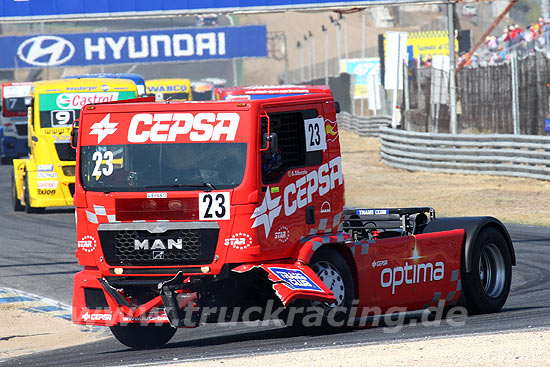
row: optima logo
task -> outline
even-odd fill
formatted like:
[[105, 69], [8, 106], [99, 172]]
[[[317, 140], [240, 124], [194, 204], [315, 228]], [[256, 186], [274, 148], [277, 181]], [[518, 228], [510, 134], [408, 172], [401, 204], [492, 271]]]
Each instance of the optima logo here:
[[395, 289], [404, 284], [415, 284], [424, 283], [442, 280], [444, 277], [444, 262], [414, 264], [410, 266], [408, 262], [405, 262], [404, 266], [400, 266], [392, 268], [384, 268], [381, 273], [380, 279], [380, 283], [383, 288], [392, 288], [392, 294], [395, 294]]

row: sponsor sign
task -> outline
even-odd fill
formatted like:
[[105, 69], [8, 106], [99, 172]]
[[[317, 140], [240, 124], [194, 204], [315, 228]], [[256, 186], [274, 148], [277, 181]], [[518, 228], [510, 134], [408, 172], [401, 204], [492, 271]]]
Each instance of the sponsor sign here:
[[[111, 144], [116, 140], [119, 144], [121, 140], [126, 143], [191, 142], [231, 142], [236, 140], [240, 119], [239, 113], [218, 113], [202, 112], [194, 115], [190, 113], [149, 113], [127, 114], [114, 114], [98, 115], [97, 120], [89, 125], [90, 132], [86, 135], [82, 145]], [[82, 129], [87, 129], [83, 125]]]
[[38, 165], [37, 168], [38, 171], [53, 171], [53, 165]]
[[354, 82], [354, 98], [356, 99], [368, 97], [368, 81], [371, 76], [375, 78], [377, 87], [381, 83], [380, 66], [380, 58], [368, 58], [362, 59], [351, 59], [341, 60], [341, 67], [340, 65], [341, 72], [346, 72], [355, 75]]
[[309, 172], [306, 176], [302, 176], [294, 182], [286, 186], [283, 191], [283, 195], [275, 196], [271, 196], [271, 190], [267, 190], [263, 200], [260, 206], [256, 208], [250, 218], [255, 220], [251, 227], [252, 229], [263, 225], [266, 239], [268, 237], [275, 219], [280, 215], [284, 208], [284, 216], [291, 216], [299, 209], [303, 208], [313, 201], [313, 195], [323, 196], [331, 190], [343, 184], [343, 178], [341, 162], [341, 157], [337, 157], [322, 165], [316, 170]]
[[389, 214], [389, 210], [385, 209], [357, 209], [356, 212], [357, 215], [387, 215]]
[[150, 199], [157, 198], [167, 198], [167, 193], [165, 192], [159, 192], [157, 193], [147, 193], [147, 198], [152, 198]]
[[282, 280], [285, 281], [285, 285], [291, 289], [304, 290], [317, 291], [322, 292], [322, 289], [313, 282], [303, 271], [296, 269], [291, 269], [272, 267], [267, 268], [272, 272], [278, 277]]
[[197, 61], [215, 59], [228, 59], [248, 57], [267, 57], [267, 31], [265, 25], [248, 25], [250, 26], [227, 27], [187, 28], [123, 32], [95, 33], [82, 33], [28, 36], [12, 36], [0, 37], [0, 46], [5, 57], [0, 58], [0, 69], [53, 67], [60, 66], [83, 66], [113, 64]]
[[274, 238], [282, 243], [283, 243], [287, 242], [290, 237], [290, 230], [285, 226], [281, 226], [274, 234]]
[[57, 181], [37, 181], [37, 188], [40, 189], [56, 189], [58, 185], [59, 182]]
[[90, 253], [94, 251], [97, 246], [97, 242], [95, 238], [90, 235], [86, 235], [81, 238], [82, 239], [77, 241], [77, 248], [85, 252]]
[[246, 233], [239, 232], [234, 234], [229, 238], [225, 239], [224, 242], [225, 246], [230, 246], [235, 249], [242, 250], [248, 248], [253, 245], [253, 241], [252, 236]]
[[95, 92], [71, 92], [61, 93], [41, 94], [39, 100], [39, 107], [40, 111], [71, 110], [80, 109], [87, 104], [107, 102], [135, 98], [135, 92], [131, 91], [111, 92], [102, 92], [99, 91]]

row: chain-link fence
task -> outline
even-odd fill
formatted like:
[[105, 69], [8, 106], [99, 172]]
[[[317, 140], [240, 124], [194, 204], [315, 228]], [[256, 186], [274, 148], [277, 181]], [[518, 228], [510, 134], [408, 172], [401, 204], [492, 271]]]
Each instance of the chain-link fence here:
[[[550, 55], [545, 51], [533, 49], [528, 52], [511, 54], [509, 59], [498, 64], [463, 68], [457, 75], [458, 133], [514, 133], [514, 126], [521, 134], [536, 135], [545, 135], [545, 119], [548, 114], [549, 105], [547, 84], [550, 83]], [[409, 68], [409, 110], [404, 113], [411, 130], [444, 133], [449, 132], [449, 115], [448, 98], [441, 97], [449, 91], [440, 89], [441, 83], [437, 83], [437, 79], [446, 79], [444, 71], [431, 67]]]

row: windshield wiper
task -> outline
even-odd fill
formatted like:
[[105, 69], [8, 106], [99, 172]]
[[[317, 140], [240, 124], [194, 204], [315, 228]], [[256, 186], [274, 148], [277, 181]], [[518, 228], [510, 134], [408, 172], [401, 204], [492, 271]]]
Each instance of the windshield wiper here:
[[194, 188], [202, 188], [206, 189], [204, 191], [208, 192], [216, 189], [212, 184], [208, 182], [205, 182], [201, 184], [178, 184], [156, 185], [148, 185], [144, 187], [148, 189], [160, 188], [164, 188], [168, 187], [173, 188], [183, 187]]

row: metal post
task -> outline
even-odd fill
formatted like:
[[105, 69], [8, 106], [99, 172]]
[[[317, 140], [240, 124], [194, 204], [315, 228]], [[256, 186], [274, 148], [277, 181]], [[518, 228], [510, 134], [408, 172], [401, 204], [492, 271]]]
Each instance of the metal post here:
[[322, 26], [322, 31], [325, 35], [325, 71], [324, 69], [325, 77], [325, 85], [328, 85], [329, 83], [328, 61], [329, 57], [328, 51], [329, 43], [328, 34], [328, 30], [323, 24]]
[[344, 31], [344, 42], [345, 58], [346, 60], [349, 59], [348, 39], [347, 24], [346, 17], [345, 17], [340, 14], [342, 21], [343, 19]]
[[284, 64], [285, 62], [284, 69], [285, 67], [284, 74], [284, 84], [289, 84], [289, 66], [288, 53], [287, 40], [286, 33], [283, 33], [283, 44]]
[[315, 79], [318, 75], [316, 71], [316, 51], [315, 38], [311, 31], [309, 31], [309, 37], [311, 41], [311, 60], [312, 72], [312, 76], [311, 80]]
[[[363, 70], [367, 69], [365, 67], [365, 42], [366, 20], [366, 10], [362, 10], [362, 27], [361, 50], [361, 63]], [[363, 95], [361, 95], [360, 102], [360, 115], [363, 116], [364, 114], [364, 100], [365, 98], [364, 94], [365, 90], [362, 90]], [[361, 83], [364, 87], [367, 83], [367, 78], [366, 73], [364, 73], [362, 79]]]
[[300, 63], [300, 83], [303, 83], [305, 79], [305, 68], [304, 55], [304, 51], [302, 45], [303, 44], [299, 41], [297, 41], [297, 47], [299, 51]]
[[545, 20], [549, 20], [550, 16], [550, 11], [549, 0], [541, 0], [541, 17]]
[[341, 55], [340, 34], [340, 23], [335, 19], [331, 16], [330, 17], [330, 21], [334, 24], [336, 33], [337, 53], [338, 64], [337, 65], [337, 75], [341, 74], [340, 73], [341, 67]]
[[454, 15], [454, 11], [455, 3], [451, 2], [447, 4], [448, 14], [448, 22], [449, 44], [449, 63], [450, 61], [449, 76], [450, 118], [450, 130], [451, 134], [457, 134], [457, 121], [456, 98], [456, 86], [455, 71], [456, 67], [455, 54], [455, 36]]
[[513, 120], [514, 134], [519, 136], [520, 132], [519, 101], [518, 69], [517, 58], [517, 53], [515, 50], [512, 54], [511, 64], [512, 84], [512, 110]]
[[407, 63], [408, 57], [403, 60], [404, 65], [403, 68], [403, 80], [404, 86], [403, 90], [404, 102], [405, 107], [402, 111], [404, 122], [404, 127], [406, 131], [410, 131], [410, 105], [409, 86], [408, 67]]

